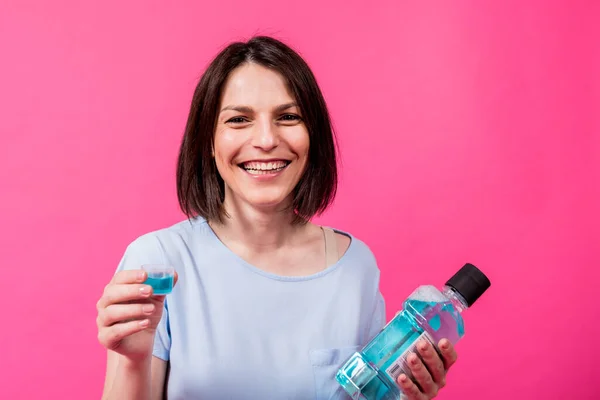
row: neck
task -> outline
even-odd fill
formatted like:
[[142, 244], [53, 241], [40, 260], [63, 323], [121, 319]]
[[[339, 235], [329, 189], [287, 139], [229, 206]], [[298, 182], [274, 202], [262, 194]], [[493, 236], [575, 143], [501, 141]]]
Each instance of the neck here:
[[240, 244], [252, 251], [258, 253], [267, 252], [279, 249], [290, 243], [301, 226], [292, 224], [295, 216], [292, 210], [287, 207], [272, 207], [261, 209], [244, 204], [228, 202], [226, 197], [224, 204], [227, 214], [222, 223], [211, 222], [212, 228], [222, 239]]

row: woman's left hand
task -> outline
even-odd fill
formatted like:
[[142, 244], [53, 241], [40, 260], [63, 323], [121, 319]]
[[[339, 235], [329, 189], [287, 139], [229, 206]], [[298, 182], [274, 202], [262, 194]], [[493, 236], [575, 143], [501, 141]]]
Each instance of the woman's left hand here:
[[423, 361], [414, 353], [410, 355], [407, 360], [410, 369], [419, 386], [418, 386], [404, 374], [399, 375], [397, 381], [407, 400], [429, 400], [436, 397], [439, 390], [445, 386], [446, 382], [446, 376], [448, 369], [457, 361], [457, 354], [452, 344], [446, 339], [442, 339], [438, 345], [443, 357], [439, 356], [437, 352], [430, 343], [424, 340], [418, 343], [417, 349], [423, 360]]

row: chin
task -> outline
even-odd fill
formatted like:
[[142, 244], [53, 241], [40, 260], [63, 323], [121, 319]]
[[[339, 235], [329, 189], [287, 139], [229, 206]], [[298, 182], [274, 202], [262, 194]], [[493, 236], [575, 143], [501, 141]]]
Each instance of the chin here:
[[289, 204], [291, 200], [291, 196], [287, 191], [277, 190], [270, 191], [265, 188], [261, 190], [253, 190], [245, 193], [244, 197], [246, 203], [253, 207], [262, 209], [269, 208], [278, 208]]
[[276, 209], [282, 206], [287, 205], [287, 202], [285, 198], [262, 198], [258, 199], [248, 199], [248, 204], [255, 208], [266, 209]]
[[259, 187], [252, 185], [241, 185], [225, 194], [229, 197], [229, 201], [232, 206], [237, 203], [240, 206], [245, 207], [249, 206], [253, 208], [264, 210], [264, 211], [281, 209], [291, 204], [292, 198], [292, 189], [287, 185], [282, 185], [267, 187], [263, 186]]

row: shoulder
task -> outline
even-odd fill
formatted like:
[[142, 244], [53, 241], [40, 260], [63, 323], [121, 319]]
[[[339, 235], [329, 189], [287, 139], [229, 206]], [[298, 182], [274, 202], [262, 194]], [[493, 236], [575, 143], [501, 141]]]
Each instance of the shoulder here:
[[351, 264], [355, 266], [358, 271], [367, 276], [371, 276], [378, 280], [380, 273], [374, 253], [369, 245], [359, 237], [356, 236], [349, 232], [337, 228], [331, 227], [335, 231], [340, 257], [341, 255], [340, 262], [346, 265]]
[[207, 225], [205, 220], [199, 218], [187, 219], [176, 223], [170, 226], [145, 233], [137, 237], [127, 245], [125, 255], [152, 255], [154, 259], [159, 256], [163, 256], [182, 246], [186, 247], [197, 239], [198, 236], [202, 236], [205, 232]]
[[136, 269], [145, 264], [170, 264], [182, 258], [182, 255], [188, 253], [190, 248], [195, 245], [201, 245], [206, 242], [203, 238], [209, 238], [206, 221], [202, 219], [195, 218], [179, 222], [167, 227], [142, 234], [130, 242], [126, 247], [124, 253], [118, 266], [116, 271], [127, 269]]
[[362, 259], [363, 261], [371, 263], [375, 265], [377, 264], [375, 256], [370, 246], [361, 238], [354, 235], [352, 233], [335, 228], [332, 228], [336, 234], [338, 246], [345, 245], [345, 247], [338, 247], [341, 249], [347, 249], [346, 251], [354, 256]]

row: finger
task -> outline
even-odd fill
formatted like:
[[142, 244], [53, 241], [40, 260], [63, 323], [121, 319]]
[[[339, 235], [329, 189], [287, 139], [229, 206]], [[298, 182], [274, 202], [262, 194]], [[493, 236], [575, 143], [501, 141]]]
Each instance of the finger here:
[[108, 305], [149, 298], [152, 293], [152, 286], [141, 284], [111, 284], [106, 287], [100, 302], [103, 307], [107, 307]]
[[99, 314], [99, 325], [108, 327], [115, 324], [131, 320], [142, 319], [146, 318], [153, 314], [156, 308], [155, 304], [149, 303], [133, 303], [131, 304], [114, 304], [107, 307], [101, 312]]
[[445, 384], [445, 367], [444, 362], [438, 354], [438, 353], [430, 342], [426, 340], [422, 340], [417, 347], [425, 365], [429, 372], [433, 380], [439, 388], [443, 387]]
[[438, 386], [433, 380], [431, 375], [421, 360], [415, 353], [409, 355], [407, 359], [409, 367], [412, 373], [414, 378], [421, 389], [421, 392], [427, 395], [429, 398], [437, 395], [438, 390]]
[[149, 324], [148, 318], [140, 321], [132, 321], [124, 323], [116, 324], [110, 327], [100, 330], [98, 336], [99, 342], [107, 348], [112, 350], [115, 349], [124, 338], [147, 328]]
[[175, 270], [174, 275], [174, 277], [173, 286], [175, 286], [178, 280], [178, 274]]
[[453, 365], [454, 365], [457, 360], [457, 354], [454, 347], [451, 342], [447, 339], [442, 339], [439, 343], [439, 347], [441, 352], [445, 368], [447, 370]]
[[412, 380], [408, 378], [406, 374], [399, 374], [397, 381], [403, 393], [407, 400], [428, 400], [425, 396], [419, 389]]
[[147, 276], [146, 271], [139, 269], [135, 270], [124, 270], [120, 271], [114, 275], [111, 281], [112, 284], [125, 284], [142, 283], [146, 280]]

